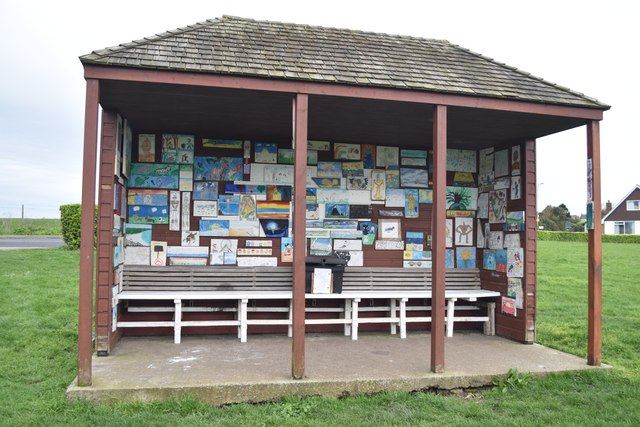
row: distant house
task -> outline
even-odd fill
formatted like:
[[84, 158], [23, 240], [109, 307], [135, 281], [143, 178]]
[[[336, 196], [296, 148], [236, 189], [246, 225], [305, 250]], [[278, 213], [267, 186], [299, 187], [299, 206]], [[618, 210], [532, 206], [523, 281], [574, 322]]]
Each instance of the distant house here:
[[602, 220], [605, 234], [640, 234], [640, 185], [636, 185]]

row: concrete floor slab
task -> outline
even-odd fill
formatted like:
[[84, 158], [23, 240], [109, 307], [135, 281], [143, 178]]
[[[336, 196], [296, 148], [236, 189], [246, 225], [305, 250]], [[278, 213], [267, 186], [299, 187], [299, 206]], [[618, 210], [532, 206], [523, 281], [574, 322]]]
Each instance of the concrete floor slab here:
[[146, 402], [189, 395], [199, 400], [218, 405], [245, 401], [254, 402], [280, 399], [288, 395], [319, 395], [336, 396], [393, 390], [410, 391], [428, 388], [448, 389], [478, 387], [490, 384], [496, 376], [506, 374], [510, 368], [534, 374], [592, 369], [584, 359], [536, 344], [525, 345], [502, 338], [471, 332], [457, 332], [454, 337], [445, 339], [445, 374], [430, 373], [430, 336], [425, 333], [412, 333], [405, 339], [381, 333], [363, 333], [356, 342], [345, 336], [325, 334], [308, 334], [306, 338], [305, 379], [296, 381], [291, 378], [291, 338], [275, 335], [251, 335], [245, 344], [230, 336], [184, 336], [181, 344], [173, 344], [172, 337], [124, 337], [109, 357], [93, 357], [93, 384], [89, 387], [78, 387], [74, 381], [67, 390], [67, 397], [104, 402], [118, 400]]

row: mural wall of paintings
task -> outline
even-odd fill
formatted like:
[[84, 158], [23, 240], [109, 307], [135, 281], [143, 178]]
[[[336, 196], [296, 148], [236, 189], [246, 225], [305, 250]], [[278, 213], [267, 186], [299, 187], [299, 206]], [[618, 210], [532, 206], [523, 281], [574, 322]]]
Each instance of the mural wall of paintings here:
[[[134, 123], [128, 131], [122, 119], [121, 143], [119, 163], [115, 177], [119, 189], [117, 214], [120, 225], [113, 232], [124, 237], [124, 249], [117, 252], [125, 264], [130, 263], [156, 265], [291, 265], [293, 251], [299, 249], [310, 255], [335, 255], [336, 251], [354, 253], [352, 265], [416, 268], [431, 268], [431, 217], [432, 195], [431, 154], [414, 148], [326, 141], [309, 141], [308, 147], [312, 155], [308, 160], [306, 204], [306, 248], [292, 248], [293, 152], [289, 141], [249, 141], [220, 138], [216, 135], [192, 135], [179, 133], [136, 131]], [[505, 297], [509, 278], [509, 294], [522, 295], [522, 289], [516, 289], [524, 274], [524, 203], [523, 190], [525, 185], [520, 145], [476, 150], [448, 149], [446, 193], [448, 268], [479, 268], [505, 287]], [[268, 246], [271, 250], [247, 250], [258, 243]], [[201, 248], [183, 250], [178, 247]]]

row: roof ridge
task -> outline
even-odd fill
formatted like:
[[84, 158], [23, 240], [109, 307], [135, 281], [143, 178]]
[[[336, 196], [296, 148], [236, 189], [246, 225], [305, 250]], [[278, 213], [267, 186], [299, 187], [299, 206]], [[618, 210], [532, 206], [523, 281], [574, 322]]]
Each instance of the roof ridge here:
[[97, 50], [95, 50], [88, 54], [80, 56], [81, 59], [87, 57], [95, 56], [102, 57], [134, 47], [139, 47], [154, 42], [171, 37], [210, 26], [220, 21], [220, 18], [214, 18], [188, 25], [184, 27], [180, 27], [150, 36], [113, 46]]
[[443, 43], [452, 44], [447, 40], [434, 38], [418, 37], [409, 35], [395, 34], [381, 32], [360, 30], [343, 27], [336, 27], [319, 25], [305, 24], [290, 22], [266, 20], [260, 20], [251, 18], [247, 18], [229, 15], [223, 15], [220, 20], [224, 19], [267, 24], [277, 24], [281, 25], [326, 30], [334, 30], [356, 34], [381, 36], [419, 41], [439, 42]]
[[596, 103], [605, 105], [597, 99], [586, 95], [584, 93], [573, 90], [565, 86], [558, 84], [535, 75], [518, 68], [496, 60], [492, 58], [469, 49], [453, 43], [451, 43], [451, 46], [465, 52], [497, 65], [503, 68], [505, 68], [532, 79], [536, 80], [542, 83], [570, 93]]

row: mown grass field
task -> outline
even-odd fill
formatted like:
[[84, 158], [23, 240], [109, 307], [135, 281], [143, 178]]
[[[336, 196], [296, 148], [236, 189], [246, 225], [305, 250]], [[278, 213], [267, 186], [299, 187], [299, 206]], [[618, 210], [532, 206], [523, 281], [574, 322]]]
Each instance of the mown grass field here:
[[60, 219], [42, 219], [0, 218], [0, 235], [61, 235], [62, 233], [61, 223]]
[[[69, 425], [132, 426], [165, 425], [177, 426], [222, 425], [228, 426], [259, 425], [271, 426], [486, 425], [640, 425], [640, 262], [640, 245], [605, 243], [604, 248], [604, 335], [603, 359], [615, 369], [549, 376], [528, 381], [523, 387], [510, 389], [505, 393], [498, 389], [483, 391], [479, 398], [471, 399], [427, 393], [390, 393], [342, 398], [289, 398], [282, 402], [254, 405], [242, 404], [216, 408], [187, 399], [150, 404], [130, 404], [92, 405], [85, 402], [68, 403], [63, 392], [75, 375], [76, 352], [78, 252], [57, 249], [45, 250], [0, 251], [0, 409], [0, 425]], [[583, 356], [586, 352], [586, 244], [578, 242], [546, 242], [539, 242], [538, 341], [545, 345]]]

